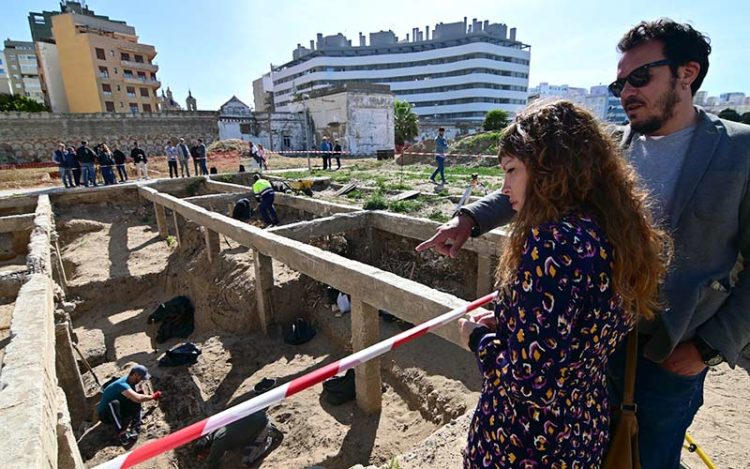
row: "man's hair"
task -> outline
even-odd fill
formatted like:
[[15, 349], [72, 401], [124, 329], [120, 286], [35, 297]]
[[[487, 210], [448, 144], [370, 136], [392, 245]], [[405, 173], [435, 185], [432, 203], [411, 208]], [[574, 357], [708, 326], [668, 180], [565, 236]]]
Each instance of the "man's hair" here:
[[441, 127], [437, 130], [440, 132], [444, 132], [445, 130], [445, 128]]
[[84, 140], [84, 141], [81, 142], [82, 145], [87, 145], [88, 143], [88, 142]]
[[198, 142], [202, 142], [201, 143], [204, 141], [200, 138], [198, 138]]
[[662, 42], [665, 58], [672, 62], [670, 66], [673, 76], [677, 76], [677, 68], [690, 62], [696, 62], [701, 66], [696, 78], [691, 85], [691, 91], [693, 96], [697, 93], [708, 71], [709, 65], [708, 57], [711, 52], [710, 39], [705, 35], [695, 29], [691, 25], [676, 22], [668, 18], [662, 18], [654, 21], [643, 21], [624, 34], [617, 46], [618, 50], [623, 53], [649, 41], [655, 40]]

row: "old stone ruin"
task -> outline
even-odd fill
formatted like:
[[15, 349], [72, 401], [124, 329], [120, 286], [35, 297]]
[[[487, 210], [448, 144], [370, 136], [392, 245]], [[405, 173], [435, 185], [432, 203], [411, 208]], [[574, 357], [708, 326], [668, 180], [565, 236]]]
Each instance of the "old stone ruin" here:
[[[102, 394], [98, 382], [124, 375], [133, 363], [145, 364], [151, 372], [150, 387], [164, 391], [162, 401], [145, 403], [143, 427], [136, 446], [163, 436], [248, 399], [253, 386], [265, 377], [284, 383], [487, 293], [501, 239], [495, 234], [471, 241], [456, 260], [430, 253], [418, 255], [413, 248], [433, 233], [438, 223], [290, 194], [277, 194], [276, 206], [283, 224], [266, 230], [228, 217], [236, 200], [251, 196], [247, 174], [196, 178], [65, 192], [57, 189], [0, 199], [0, 360], [0, 441], [13, 443], [0, 452], [0, 467], [92, 467], [126, 452], [113, 438], [112, 427], [94, 423], [94, 407]], [[334, 407], [321, 397], [322, 385], [316, 385], [268, 409], [268, 416], [285, 437], [256, 467], [306, 467], [347, 468], [357, 464], [386, 466], [397, 457], [401, 467], [450, 466], [458, 464], [468, 422], [466, 412], [475, 405], [481, 383], [472, 354], [460, 347], [456, 328], [448, 326], [356, 368], [356, 400]], [[195, 306], [195, 328], [189, 338], [156, 343], [157, 328], [146, 319], [160, 303], [185, 294]], [[188, 339], [203, 350], [195, 365], [161, 369], [156, 362], [167, 349]], [[190, 444], [143, 463], [140, 467], [200, 467]], [[316, 337], [301, 346], [290, 345], [281, 340], [285, 330], [300, 316], [317, 329]], [[329, 286], [351, 295], [351, 312], [335, 312], [326, 291]], [[227, 453], [222, 467], [240, 467], [241, 454]]]

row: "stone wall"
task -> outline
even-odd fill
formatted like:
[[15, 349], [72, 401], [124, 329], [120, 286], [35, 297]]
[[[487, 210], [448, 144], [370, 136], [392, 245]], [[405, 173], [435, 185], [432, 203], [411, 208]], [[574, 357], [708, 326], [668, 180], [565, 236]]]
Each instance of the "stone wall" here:
[[50, 161], [52, 152], [56, 149], [59, 142], [78, 147], [82, 140], [86, 140], [92, 145], [104, 142], [109, 146], [118, 145], [129, 151], [134, 140], [150, 155], [163, 155], [167, 140], [173, 137], [184, 137], [188, 142], [201, 137], [207, 144], [218, 139], [218, 114], [210, 111], [176, 112], [132, 114], [109, 113], [79, 114], [28, 113], [8, 112], [0, 113], [0, 164], [42, 161]]

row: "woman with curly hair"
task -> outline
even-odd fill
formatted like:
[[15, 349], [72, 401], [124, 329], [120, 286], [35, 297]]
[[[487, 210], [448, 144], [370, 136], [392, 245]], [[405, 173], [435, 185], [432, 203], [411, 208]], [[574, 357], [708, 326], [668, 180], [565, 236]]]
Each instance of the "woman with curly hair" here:
[[499, 158], [506, 175], [503, 188], [516, 214], [495, 276], [501, 294], [492, 317], [459, 320], [462, 335], [476, 355], [484, 379], [481, 396], [470, 427], [463, 465], [468, 468], [509, 467], [599, 468], [609, 437], [609, 409], [605, 373], [609, 357], [641, 316], [650, 319], [660, 307], [656, 291], [664, 275], [669, 241], [663, 232], [652, 226], [645, 193], [638, 189], [635, 175], [621, 156], [615, 142], [589, 112], [564, 100], [533, 107], [517, 117], [501, 136]]

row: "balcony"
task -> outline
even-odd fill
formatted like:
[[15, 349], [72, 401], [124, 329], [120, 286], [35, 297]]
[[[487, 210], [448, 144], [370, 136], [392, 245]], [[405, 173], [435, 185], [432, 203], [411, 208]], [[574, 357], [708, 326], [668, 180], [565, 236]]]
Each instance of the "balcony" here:
[[159, 80], [155, 80], [150, 78], [145, 78], [139, 77], [135, 75], [123, 75], [124, 81], [127, 83], [144, 84], [146, 85], [159, 87], [161, 84]]
[[99, 72], [98, 75], [99, 78], [102, 79], [109, 79], [109, 74], [107, 73]]
[[137, 62], [130, 60], [121, 60], [122, 66], [125, 67], [154, 72], [158, 72], [158, 65], [155, 63], [143, 63]]
[[128, 42], [123, 41], [119, 45], [120, 51], [125, 52], [133, 52], [137, 53], [142, 54], [152, 59], [156, 54], [155, 46]]

